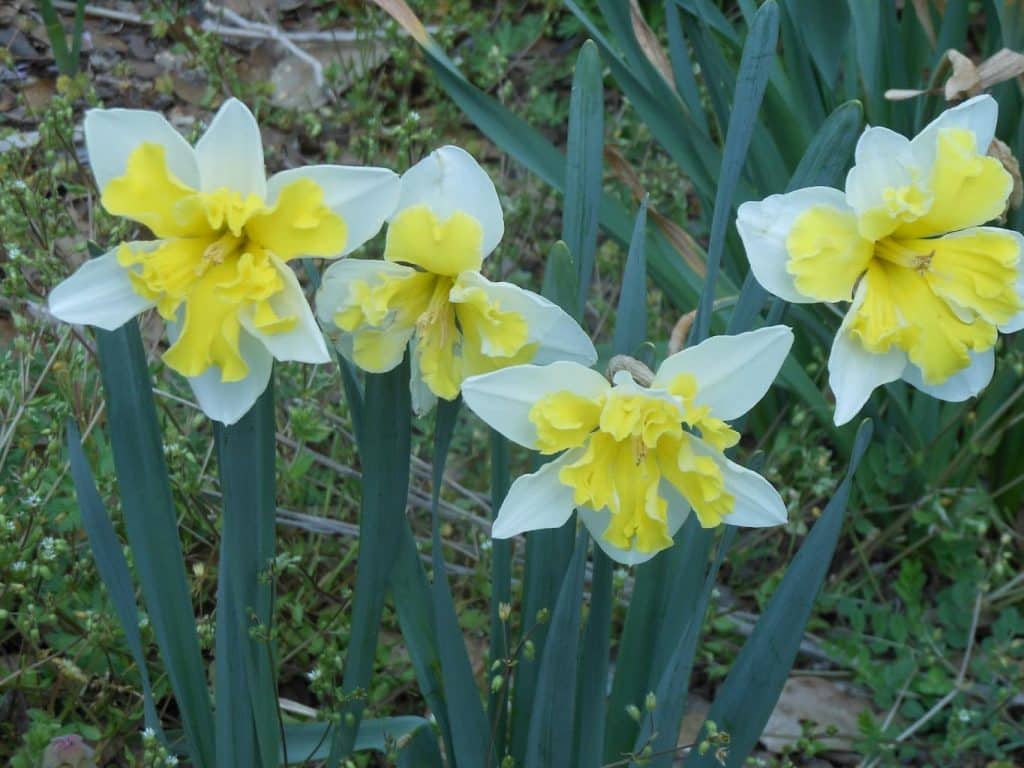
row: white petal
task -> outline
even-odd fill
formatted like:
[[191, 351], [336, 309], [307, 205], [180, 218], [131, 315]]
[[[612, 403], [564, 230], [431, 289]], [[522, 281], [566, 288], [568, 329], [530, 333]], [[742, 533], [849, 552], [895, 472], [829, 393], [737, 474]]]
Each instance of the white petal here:
[[743, 203], [738, 210], [736, 225], [754, 276], [769, 293], [792, 303], [811, 303], [819, 301], [799, 293], [786, 267], [789, 258], [786, 241], [794, 223], [800, 214], [812, 207], [823, 205], [846, 211], [851, 210], [842, 192], [828, 187], [810, 187], [783, 194], [772, 195], [762, 200]]
[[409, 353], [410, 357], [410, 385], [411, 405], [414, 413], [421, 417], [433, 410], [438, 399], [423, 379], [419, 364], [419, 357], [416, 349], [415, 338], [410, 331]]
[[271, 255], [272, 262], [284, 281], [284, 290], [269, 300], [272, 308], [279, 317], [295, 316], [299, 321], [292, 330], [280, 333], [265, 333], [256, 328], [252, 320], [252, 312], [244, 313], [240, 318], [242, 324], [251, 335], [262, 343], [275, 359], [283, 361], [295, 361], [316, 364], [330, 362], [330, 356], [319, 327], [293, 270], [285, 263]]
[[540, 344], [531, 362], [540, 365], [561, 360], [573, 361], [591, 367], [597, 360], [597, 352], [588, 335], [573, 318], [555, 304], [539, 295], [507, 282], [491, 282], [477, 272], [463, 272], [458, 278], [452, 290], [452, 300], [456, 301], [461, 287], [478, 287], [485, 291], [492, 301], [496, 301], [502, 310], [515, 312], [524, 317], [529, 327], [529, 340]]
[[[48, 298], [49, 312], [66, 323], [90, 325], [109, 330], [114, 330], [156, 303], [135, 292], [129, 277], [128, 270], [119, 264], [117, 258], [117, 248], [101, 256], [85, 262], [76, 272], [52, 289]], [[126, 244], [133, 250], [151, 250], [161, 245], [160, 241], [134, 242]]]
[[457, 147], [448, 145], [436, 150], [407, 171], [401, 178], [399, 202], [392, 217], [410, 206], [426, 205], [442, 222], [458, 210], [476, 218], [483, 230], [483, 252], [485, 256], [494, 250], [501, 239], [504, 229], [501, 206], [493, 183], [488, 175], [468, 153]]
[[[920, 161], [912, 152], [911, 143], [906, 137], [887, 128], [875, 126], [865, 130], [858, 141], [855, 153], [855, 163], [847, 175], [845, 189], [847, 200], [859, 217], [868, 212], [888, 206], [883, 196], [886, 189], [908, 186], [918, 180], [921, 166]], [[865, 237], [876, 240], [891, 233], [901, 222], [896, 218], [884, 218], [887, 231], [861, 231]]]
[[93, 109], [86, 112], [84, 123], [84, 134], [88, 157], [98, 188], [102, 191], [112, 179], [122, 176], [125, 172], [128, 155], [142, 143], [155, 143], [164, 147], [168, 170], [180, 181], [191, 188], [199, 188], [199, 173], [194, 151], [181, 134], [158, 112], [128, 109]]
[[[198, 377], [189, 377], [188, 381], [201, 408], [208, 417], [227, 425], [234, 424], [248, 412], [266, 388], [272, 372], [273, 358], [263, 345], [243, 330], [239, 335], [239, 351], [249, 368], [248, 376], [238, 382], [222, 383], [220, 369], [214, 366]], [[168, 323], [168, 332], [173, 342], [180, 331], [179, 323]]]
[[908, 364], [906, 353], [895, 348], [884, 354], [872, 353], [864, 349], [860, 341], [847, 331], [849, 320], [862, 301], [864, 289], [861, 285], [852, 306], [835, 337], [828, 362], [830, 386], [836, 398], [834, 421], [837, 426], [847, 423], [861, 410], [875, 388], [898, 379], [902, 376]]
[[934, 159], [937, 145], [936, 135], [940, 130], [955, 128], [970, 130], [975, 136], [977, 152], [982, 155], [986, 154], [995, 134], [998, 117], [998, 104], [990, 95], [984, 94], [972, 98], [942, 113], [924, 128], [911, 142], [913, 152], [922, 168], [930, 169]]
[[355, 250], [378, 233], [384, 222], [394, 211], [398, 201], [399, 189], [399, 177], [394, 172], [384, 168], [325, 165], [316, 165], [280, 172], [269, 179], [267, 186], [268, 203], [273, 204], [282, 188], [301, 178], [311, 179], [324, 190], [324, 203], [344, 221], [347, 228], [347, 237], [344, 249], [340, 255], [345, 255]]
[[520, 476], [511, 486], [492, 527], [492, 538], [507, 539], [523, 532], [545, 529], [558, 528], [565, 524], [571, 516], [574, 508], [573, 489], [561, 483], [557, 476], [562, 467], [578, 458], [581, 452], [577, 449], [566, 453], [545, 465], [533, 473]]
[[775, 488], [761, 475], [737, 464], [722, 455], [711, 452], [723, 472], [725, 488], [735, 499], [733, 511], [722, 519], [725, 523], [736, 526], [749, 527], [766, 527], [784, 524], [787, 520], [787, 511], [785, 503]]
[[468, 406], [486, 423], [512, 441], [529, 448], [537, 448], [537, 435], [535, 426], [529, 419], [529, 411], [539, 399], [554, 392], [567, 391], [586, 398], [597, 399], [609, 390], [610, 385], [601, 374], [574, 362], [560, 361], [546, 366], [528, 365], [513, 366], [489, 373], [467, 378], [462, 384], [462, 394]]
[[[598, 511], [585, 507], [579, 507], [578, 516], [587, 528], [595, 542], [610, 558], [623, 565], [637, 565], [647, 562], [664, 549], [651, 552], [643, 552], [633, 549], [623, 549], [608, 542], [603, 536], [611, 518], [611, 513], [606, 507]], [[668, 503], [667, 513], [668, 533], [673, 538], [690, 513], [690, 506], [680, 494], [669, 484], [662, 482], [660, 492]]]
[[709, 405], [713, 416], [727, 421], [737, 418], [751, 409], [765, 394], [771, 386], [788, 354], [793, 342], [793, 331], [786, 326], [776, 325], [732, 336], [714, 336], [694, 347], [685, 349], [667, 358], [660, 367], [652, 383], [653, 387], [665, 388], [680, 374], [688, 373], [696, 378], [698, 389], [695, 405]]
[[929, 385], [924, 382], [922, 372], [916, 365], [909, 364], [903, 374], [903, 379], [919, 390], [938, 399], [951, 402], [961, 402], [977, 395], [989, 384], [994, 372], [994, 350], [990, 349], [983, 352], [970, 352], [972, 361], [968, 367], [958, 372], [939, 385]]
[[220, 108], [206, 131], [197, 143], [195, 149], [199, 170], [201, 191], [208, 192], [224, 187], [240, 193], [244, 197], [253, 194], [263, 200], [266, 196], [266, 184], [262, 140], [258, 124], [249, 109], [239, 100], [233, 98], [226, 101]]
[[[374, 285], [383, 279], [404, 278], [416, 272], [410, 267], [380, 260], [344, 259], [332, 263], [325, 272], [316, 295], [316, 314], [326, 334], [345, 358], [353, 362], [354, 334], [346, 332], [339, 328], [334, 320], [335, 314], [351, 305], [350, 290], [356, 282], [365, 282]], [[391, 332], [385, 338], [388, 348], [385, 364], [372, 372], [378, 373], [390, 370], [401, 363], [406, 347], [414, 332], [415, 326], [405, 328], [393, 327]]]

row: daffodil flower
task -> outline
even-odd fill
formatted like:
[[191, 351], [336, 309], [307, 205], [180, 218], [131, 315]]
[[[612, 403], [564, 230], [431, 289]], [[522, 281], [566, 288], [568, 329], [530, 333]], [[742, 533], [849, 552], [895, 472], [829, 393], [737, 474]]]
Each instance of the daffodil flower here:
[[624, 369], [615, 372], [611, 383], [602, 375], [575, 362], [515, 366], [465, 380], [462, 393], [468, 406], [487, 423], [514, 442], [545, 454], [562, 454], [536, 472], [515, 480], [494, 522], [492, 536], [506, 539], [522, 532], [564, 526], [575, 508], [601, 548], [613, 559], [626, 564], [642, 563], [673, 544], [673, 537], [692, 509], [703, 527], [727, 524], [755, 527], [777, 525], [786, 521], [786, 506], [768, 480], [726, 458], [723, 451], [736, 444], [740, 435], [725, 423], [744, 414], [762, 398], [774, 380], [793, 342], [792, 331], [785, 326], [773, 326], [738, 335], [714, 337], [667, 358], [648, 382]]
[[439, 398], [455, 400], [464, 378], [516, 364], [574, 360], [590, 365], [597, 359], [591, 340], [569, 315], [544, 298], [509, 283], [492, 282], [479, 273], [484, 260], [499, 244], [504, 228], [500, 203], [491, 179], [469, 154], [455, 146], [445, 146], [433, 152], [401, 176], [399, 205], [389, 219], [383, 260], [348, 260], [334, 264], [325, 273], [316, 301], [318, 317], [345, 357], [364, 370], [378, 374], [396, 368], [411, 344], [413, 407], [418, 414], [426, 413]]
[[65, 321], [113, 330], [153, 306], [166, 321], [172, 344], [162, 357], [169, 367], [187, 377], [202, 409], [212, 418], [231, 425], [245, 414], [268, 385], [273, 359], [320, 363], [330, 359], [324, 340], [294, 273], [286, 262], [300, 256], [331, 258], [347, 254], [377, 233], [398, 200], [398, 176], [387, 169], [323, 165], [285, 171], [266, 179], [260, 130], [244, 104], [231, 98], [221, 108], [194, 148], [157, 112], [124, 109], [92, 110], [86, 114], [84, 129], [88, 155], [105, 210], [144, 225], [156, 239], [126, 242], [84, 265], [49, 294], [50, 313]]
[[755, 277], [767, 291], [790, 302], [852, 302], [831, 348], [829, 363], [830, 383], [836, 398], [835, 424], [844, 424], [858, 412], [876, 387], [901, 378], [920, 390], [943, 400], [961, 401], [977, 394], [992, 378], [997, 332], [1009, 333], [1024, 327], [1024, 278], [1021, 259], [1023, 239], [1018, 232], [982, 225], [1003, 214], [1014, 182], [998, 159], [987, 156], [997, 122], [997, 103], [990, 97], [981, 95], [943, 113], [912, 140], [883, 127], [869, 127], [860, 138], [844, 192], [826, 187], [806, 188], [740, 206], [737, 225]]

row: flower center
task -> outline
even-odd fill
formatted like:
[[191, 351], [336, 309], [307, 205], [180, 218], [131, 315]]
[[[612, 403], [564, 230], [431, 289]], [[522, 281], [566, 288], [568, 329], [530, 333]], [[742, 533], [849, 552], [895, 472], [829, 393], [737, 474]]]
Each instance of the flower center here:
[[[612, 391], [594, 400], [566, 390], [552, 392], [537, 401], [528, 416], [536, 428], [540, 450], [548, 454], [571, 448], [582, 448], [581, 456], [561, 469], [558, 479], [574, 491], [574, 504], [611, 512], [603, 538], [616, 547], [650, 553], [671, 545], [665, 483], [684, 497], [705, 526], [717, 525], [733, 506], [734, 498], [725, 491], [723, 473], [713, 458], [696, 452], [693, 438], [682, 425], [708, 427], [703, 439], [717, 449], [725, 443], [734, 444], [735, 440], [722, 439], [724, 432], [734, 435], [723, 423], [710, 417], [707, 407], [694, 408], [674, 393], [642, 390], [624, 373], [619, 373]], [[678, 379], [681, 390], [693, 381], [691, 376]]]

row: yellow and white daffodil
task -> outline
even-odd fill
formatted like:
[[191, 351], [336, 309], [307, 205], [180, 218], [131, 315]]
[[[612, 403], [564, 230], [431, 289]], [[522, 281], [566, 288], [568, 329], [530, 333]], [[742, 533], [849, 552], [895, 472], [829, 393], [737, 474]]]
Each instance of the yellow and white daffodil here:
[[322, 165], [284, 171], [266, 179], [260, 130], [251, 112], [240, 102], [231, 98], [221, 108], [194, 148], [157, 112], [124, 109], [92, 110], [86, 114], [84, 128], [87, 152], [105, 210], [144, 225], [156, 240], [127, 242], [84, 265], [49, 294], [50, 312], [62, 320], [112, 330], [153, 306], [166, 321], [172, 344], [163, 357], [168, 366], [187, 377], [204, 412], [212, 418], [231, 425], [245, 414], [268, 385], [273, 359], [320, 363], [330, 360], [324, 340], [294, 273], [286, 262], [300, 256], [333, 258], [348, 253], [376, 234], [398, 201], [398, 176], [387, 169]]
[[1021, 254], [1024, 238], [1017, 232], [983, 225], [1003, 214], [1014, 182], [999, 160], [986, 155], [994, 136], [998, 110], [993, 98], [981, 95], [943, 113], [912, 140], [883, 127], [869, 127], [860, 138], [844, 191], [823, 187], [806, 188], [740, 206], [737, 225], [755, 277], [767, 291], [790, 302], [852, 302], [833, 343], [829, 361], [830, 384], [836, 397], [835, 424], [847, 423], [861, 409], [875, 387], [901, 378], [922, 391], [946, 401], [961, 401], [977, 394], [992, 377], [997, 332], [1009, 333], [1024, 327], [1024, 275]]
[[378, 374], [395, 368], [402, 360], [407, 346], [411, 345], [413, 407], [418, 414], [426, 413], [439, 398], [455, 400], [464, 378], [516, 364], [572, 360], [591, 365], [597, 354], [586, 333], [561, 308], [540, 296], [509, 283], [488, 281], [480, 272], [484, 258], [497, 247], [504, 229], [501, 207], [492, 180], [467, 152], [454, 146], [445, 146], [433, 152], [401, 176], [399, 205], [389, 219], [383, 260], [348, 260], [332, 265], [325, 273], [316, 301], [318, 317], [345, 357], [364, 370]]
[[511, 487], [491, 530], [494, 538], [508, 538], [526, 531], [563, 526], [575, 510], [603, 550], [619, 563], [641, 564], [672, 544], [673, 537], [692, 509], [703, 527], [727, 524], [758, 527], [785, 523], [787, 507], [767, 479], [726, 459], [724, 451], [737, 443], [740, 435], [725, 423], [748, 412], [768, 391], [792, 345], [793, 333], [786, 326], [773, 326], [734, 336], [718, 336], [668, 357], [648, 382], [624, 369], [615, 372], [611, 383], [599, 373], [573, 362], [558, 362], [545, 366], [521, 365], [470, 378], [463, 383], [463, 395], [468, 406], [487, 423], [514, 442], [545, 454], [563, 453], [536, 472], [518, 478]]

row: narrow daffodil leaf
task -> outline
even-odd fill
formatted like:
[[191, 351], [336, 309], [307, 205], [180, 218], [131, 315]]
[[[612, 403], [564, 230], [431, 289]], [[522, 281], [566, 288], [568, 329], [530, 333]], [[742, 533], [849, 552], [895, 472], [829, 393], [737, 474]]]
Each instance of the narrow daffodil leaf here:
[[616, 315], [613, 348], [616, 354], [634, 355], [647, 338], [647, 302], [645, 249], [647, 210], [647, 198], [641, 202], [637, 214], [622, 280]]
[[670, 768], [676, 762], [677, 754], [673, 751], [684, 713], [689, 690], [689, 682], [703, 621], [722, 561], [735, 536], [737, 527], [727, 526], [720, 542], [713, 562], [693, 611], [687, 616], [685, 630], [680, 636], [676, 647], [663, 670], [655, 691], [657, 705], [649, 717], [644, 718], [633, 750], [637, 752], [650, 745], [655, 756], [650, 763], [651, 768]]
[[215, 425], [222, 498], [221, 551], [218, 576], [216, 708], [219, 765], [258, 765], [268, 768], [276, 767], [280, 744], [275, 666], [269, 638], [272, 620], [271, 585], [263, 576], [270, 566], [275, 553], [275, 520], [276, 516], [274, 378], [246, 416], [231, 426]]
[[573, 765], [577, 768], [596, 768], [602, 764], [606, 716], [611, 619], [614, 602], [612, 587], [613, 565], [611, 559], [598, 547], [594, 547], [589, 609], [581, 648], [579, 672], [576, 683], [576, 706], [574, 732]]
[[526, 768], [548, 768], [552, 766], [569, 766], [572, 761], [573, 733], [577, 664], [584, 569], [590, 536], [582, 529], [576, 539], [574, 553], [563, 580], [551, 619], [548, 635], [541, 659], [524, 764]]
[[448, 705], [445, 699], [430, 583], [424, 570], [415, 539], [407, 521], [401, 529], [395, 563], [390, 576], [390, 588], [403, 638], [416, 675], [419, 691], [437, 722], [447, 755], [448, 765], [455, 765]]
[[[508, 627], [501, 614], [503, 604], [511, 605], [511, 541], [494, 539], [491, 543], [491, 607], [489, 669], [495, 669], [508, 655]], [[491, 489], [491, 503], [495, 518], [510, 488], [509, 459], [509, 441], [497, 431], [492, 429], [490, 435]], [[508, 687], [504, 685], [498, 689], [490, 688], [487, 712], [494, 734], [494, 747], [496, 755], [504, 755], [507, 738], [507, 717]]]
[[66, 427], [66, 435], [71, 475], [74, 484], [83, 526], [100, 576], [107, 590], [125, 636], [125, 642], [139, 671], [143, 695], [145, 726], [160, 734], [161, 728], [152, 693], [152, 689], [139, 629], [139, 616], [131, 575], [119, 540], [94, 483], [93, 477], [81, 445], [81, 438], [77, 425], [69, 420]]
[[665, 5], [666, 24], [670, 57], [676, 88], [687, 108], [694, 123], [706, 136], [709, 130], [701, 96], [694, 71], [694, 67], [683, 31], [679, 10], [675, 2], [668, 0]]
[[145, 605], [178, 706], [190, 757], [197, 768], [212, 768], [216, 765], [213, 717], [177, 527], [177, 522], [152, 391], [152, 385], [137, 321], [130, 321], [115, 331], [96, 330], [97, 346], [116, 471], [125, 520], [125, 527]]
[[[429, 720], [415, 716], [400, 716], [388, 718], [365, 720], [361, 722], [353, 747], [356, 752], [371, 751], [385, 753], [389, 748], [389, 744], [401, 743], [423, 730], [429, 734], [432, 729]], [[283, 727], [287, 746], [287, 763], [282, 752], [280, 765], [307, 765], [313, 761], [325, 760], [329, 752], [331, 723], [310, 723], [306, 724], [287, 724]], [[442, 764], [425, 762], [422, 768], [433, 768]]]
[[839, 42], [847, 39], [850, 28], [850, 11], [844, 2], [822, 3], [817, 0], [787, 0], [787, 10], [794, 20], [798, 20], [801, 36], [820, 75], [824, 86], [830, 90], [835, 86], [839, 74], [843, 51], [843, 47]]
[[589, 293], [595, 258], [602, 191], [603, 125], [603, 93], [601, 61], [596, 45], [588, 40], [581, 48], [576, 64], [570, 99], [562, 239], [568, 247], [577, 268], [577, 295], [573, 307], [566, 310], [575, 317], [581, 316]]
[[734, 197], [774, 59], [779, 29], [779, 10], [774, 0], [768, 0], [757, 12], [745, 43], [739, 69], [716, 195], [708, 253], [705, 282], [690, 339], [692, 344], [705, 340], [710, 332], [713, 305], [728, 224], [731, 220]]
[[[794, 661], [815, 600], [829, 568], [841, 529], [852, 486], [853, 476], [870, 442], [872, 427], [870, 420], [864, 420], [859, 427], [847, 472], [826, 508], [795, 556], [757, 624], [719, 689], [708, 716], [730, 739], [726, 768], [737, 768], [745, 764], [777, 702]], [[712, 749], [702, 756], [695, 750], [686, 763], [687, 768], [711, 768], [719, 765]]]
[[577, 269], [571, 252], [564, 241], [557, 241], [550, 249], [545, 267], [542, 288], [542, 295], [557, 305], [578, 320], [581, 316], [577, 294], [578, 277]]
[[363, 415], [366, 425], [373, 425], [373, 429], [364, 429], [361, 444], [362, 488], [359, 546], [350, 638], [347, 653], [342, 690], [349, 698], [341, 710], [338, 727], [333, 733], [328, 765], [334, 767], [353, 750], [372, 675], [380, 622], [386, 590], [405, 520], [408, 489], [411, 433], [411, 408], [409, 384], [409, 362], [407, 354], [402, 364], [387, 373], [366, 375]]
[[432, 502], [432, 550], [433, 584], [431, 589], [445, 695], [452, 727], [452, 735], [455, 764], [461, 768], [476, 766], [483, 768], [493, 764], [493, 742], [490, 728], [476, 684], [448, 582], [443, 553], [438, 506], [446, 459], [461, 402], [460, 398], [453, 401], [439, 401], [437, 410], [434, 443]]

